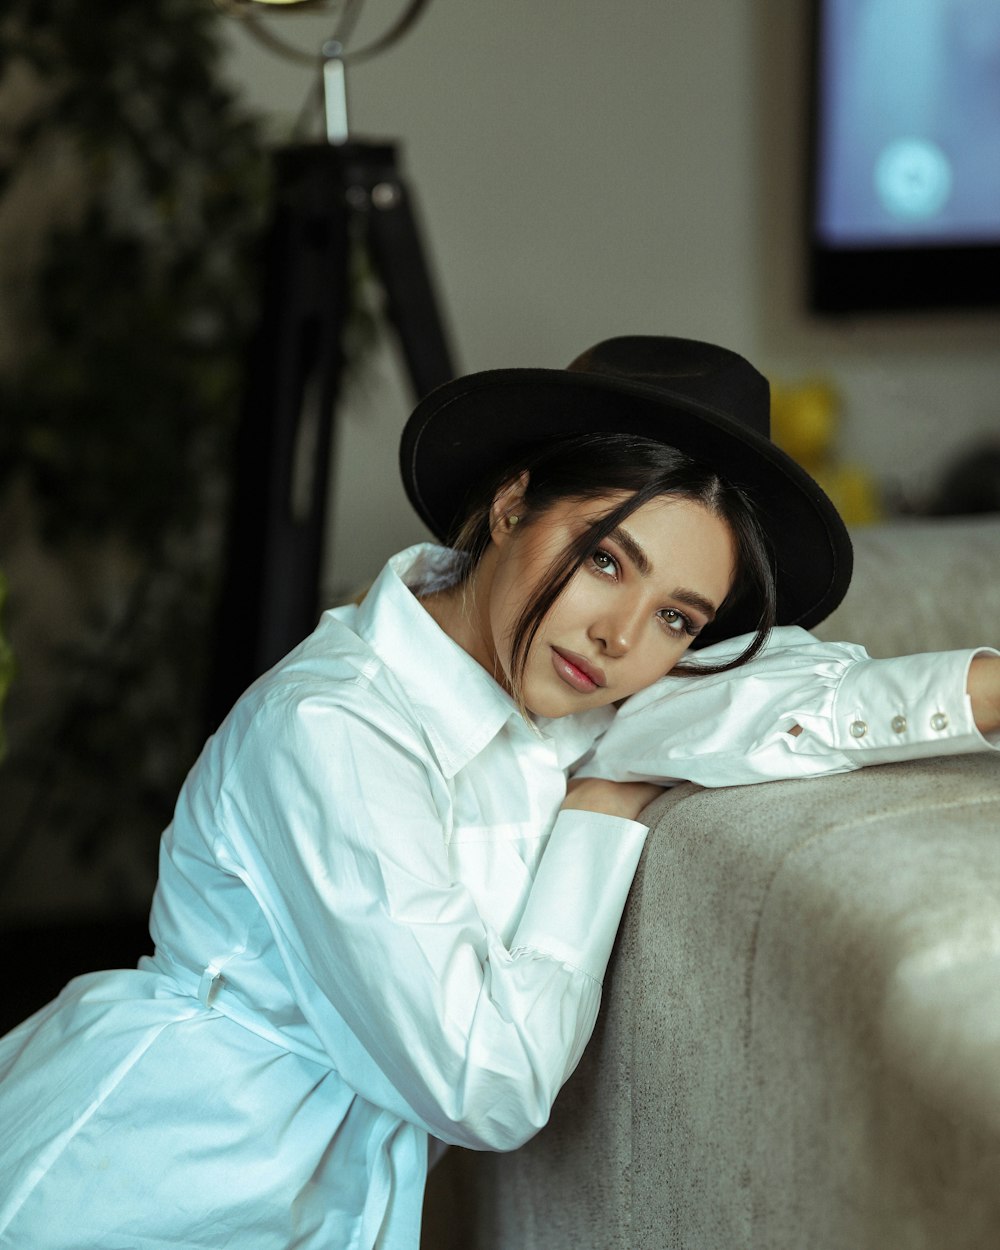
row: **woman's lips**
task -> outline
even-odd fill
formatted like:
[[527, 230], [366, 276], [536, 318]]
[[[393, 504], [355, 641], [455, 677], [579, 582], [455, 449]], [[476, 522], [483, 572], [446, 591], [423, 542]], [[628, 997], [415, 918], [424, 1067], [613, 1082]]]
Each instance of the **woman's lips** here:
[[606, 678], [601, 669], [591, 664], [575, 653], [552, 647], [552, 662], [558, 676], [575, 690], [582, 693], [589, 693], [606, 684]]

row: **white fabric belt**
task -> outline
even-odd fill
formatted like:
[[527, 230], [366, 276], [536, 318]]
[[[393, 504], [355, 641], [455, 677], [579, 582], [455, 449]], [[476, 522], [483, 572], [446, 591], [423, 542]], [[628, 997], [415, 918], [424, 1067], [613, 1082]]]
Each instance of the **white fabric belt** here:
[[173, 984], [179, 993], [197, 999], [206, 1009], [216, 1012], [229, 1020], [282, 1050], [298, 1055], [331, 1071], [336, 1071], [327, 1053], [293, 1034], [286, 1033], [272, 1024], [264, 1015], [247, 1007], [227, 985], [224, 970], [228, 960], [213, 961], [199, 969], [190, 968], [158, 946], [153, 956], [145, 956], [139, 964], [143, 970], [155, 972]]

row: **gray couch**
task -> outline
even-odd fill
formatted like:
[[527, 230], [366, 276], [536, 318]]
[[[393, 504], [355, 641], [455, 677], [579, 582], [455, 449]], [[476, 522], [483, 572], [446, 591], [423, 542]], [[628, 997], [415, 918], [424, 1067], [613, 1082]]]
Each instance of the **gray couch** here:
[[[888, 1250], [994, 1250], [1000, 1242], [1000, 755], [980, 755], [872, 768], [829, 778], [707, 791], [683, 784], [651, 807], [652, 831], [622, 924], [597, 1029], [583, 1060], [558, 1100], [548, 1127], [511, 1156], [451, 1151], [430, 1178], [424, 1241], [429, 1250]], [[1000, 518], [898, 522], [856, 533], [857, 573], [848, 600], [820, 633], [862, 641], [877, 655], [1000, 642]]]

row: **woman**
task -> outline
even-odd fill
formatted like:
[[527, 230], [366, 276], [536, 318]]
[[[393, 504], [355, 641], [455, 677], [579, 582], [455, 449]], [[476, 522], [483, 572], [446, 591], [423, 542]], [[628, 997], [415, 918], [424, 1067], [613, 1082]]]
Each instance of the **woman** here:
[[[65, 1247], [416, 1248], [430, 1143], [513, 1149], [544, 1124], [555, 1095], [577, 1062], [595, 1021], [604, 970], [647, 828], [637, 819], [660, 786], [582, 774], [622, 701], [680, 670], [715, 673], [674, 684], [726, 681], [764, 646], [771, 624], [811, 626], [837, 605], [849, 581], [850, 545], [838, 516], [812, 481], [769, 443], [767, 383], [740, 357], [709, 345], [671, 339], [623, 339], [600, 345], [566, 370], [500, 371], [457, 380], [418, 405], [402, 439], [403, 480], [422, 519], [453, 547], [417, 547], [392, 559], [361, 604], [325, 614], [314, 634], [241, 698], [192, 771], [165, 836], [151, 922], [157, 951], [136, 969], [87, 975], [0, 1044], [0, 1246]], [[995, 728], [996, 657], [975, 656], [988, 698], [976, 698], [984, 728]], [[964, 715], [964, 688], [957, 692], [960, 747], [986, 747]], [[720, 733], [719, 717], [683, 728], [688, 744]], [[782, 731], [787, 740], [822, 737], [796, 723]], [[693, 653], [714, 640], [723, 653]]]

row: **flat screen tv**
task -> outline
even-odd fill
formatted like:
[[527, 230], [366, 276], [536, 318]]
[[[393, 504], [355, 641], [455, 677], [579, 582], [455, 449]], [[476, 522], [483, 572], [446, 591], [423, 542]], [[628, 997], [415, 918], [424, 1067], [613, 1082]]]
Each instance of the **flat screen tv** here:
[[838, 313], [1000, 307], [1000, 0], [812, 0], [812, 42], [809, 227], [809, 304], [817, 312]]

